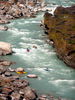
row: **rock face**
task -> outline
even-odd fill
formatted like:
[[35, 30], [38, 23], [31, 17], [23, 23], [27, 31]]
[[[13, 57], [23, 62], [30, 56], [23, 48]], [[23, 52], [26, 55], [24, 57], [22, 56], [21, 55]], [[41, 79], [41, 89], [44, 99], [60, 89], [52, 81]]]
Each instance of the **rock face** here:
[[75, 68], [75, 6], [71, 6], [73, 7], [66, 7], [68, 8], [61, 7], [57, 7], [55, 11], [54, 10], [54, 15], [50, 14], [51, 13], [46, 12], [44, 16], [44, 21], [45, 31], [48, 35], [50, 40], [54, 42], [54, 45], [56, 49], [56, 51], [60, 59], [64, 59], [62, 60], [68, 65], [74, 68]]
[[5, 42], [0, 42], [0, 56], [3, 55], [7, 55], [12, 53], [12, 49], [10, 44]]

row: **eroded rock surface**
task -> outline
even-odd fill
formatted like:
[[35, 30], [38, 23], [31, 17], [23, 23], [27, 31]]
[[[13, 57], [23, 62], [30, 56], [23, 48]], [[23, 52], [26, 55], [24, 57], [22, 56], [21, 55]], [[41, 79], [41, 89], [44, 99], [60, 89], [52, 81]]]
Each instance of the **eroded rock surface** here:
[[50, 14], [51, 13], [46, 12], [44, 16], [44, 21], [45, 31], [48, 35], [50, 40], [54, 42], [54, 45], [56, 49], [56, 51], [60, 59], [64, 59], [62, 60], [68, 65], [74, 68], [75, 68], [75, 6], [71, 6], [73, 7], [66, 7], [68, 8], [61, 7], [57, 7], [55, 11], [54, 10], [54, 15]]

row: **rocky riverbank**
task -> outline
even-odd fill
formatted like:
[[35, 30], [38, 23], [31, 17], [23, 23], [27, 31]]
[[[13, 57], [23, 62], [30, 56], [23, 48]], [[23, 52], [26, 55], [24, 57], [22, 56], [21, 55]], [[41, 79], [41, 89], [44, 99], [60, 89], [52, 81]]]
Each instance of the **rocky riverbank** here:
[[56, 99], [51, 95], [44, 95], [46, 94], [40, 95], [38, 96], [37, 92], [29, 86], [29, 83], [25, 78], [23, 79], [20, 78], [20, 74], [19, 76], [15, 71], [17, 69], [12, 69], [2, 65], [0, 65], [0, 100], [63, 100], [61, 98], [57, 99]]
[[[42, 11], [43, 11], [44, 7], [45, 9], [45, 4], [43, 0], [36, 0], [38, 1], [34, 0], [10, 0], [8, 1], [0, 1], [0, 24], [3, 25], [1, 24], [6, 24], [10, 23], [10, 19], [26, 18], [35, 17], [36, 17], [37, 12]], [[0, 26], [0, 30], [3, 31], [7, 31], [8, 29], [8, 27], [6, 26]]]
[[49, 38], [52, 42], [53, 40], [54, 46], [56, 49], [57, 54], [59, 58], [63, 60], [66, 64], [74, 68], [75, 68], [75, 6], [71, 6], [73, 7], [66, 7], [68, 8], [61, 7], [57, 7], [55, 11], [54, 10], [54, 15], [53, 15], [50, 13], [46, 12], [44, 16], [44, 22], [45, 32], [49, 37]]
[[35, 17], [37, 12], [43, 10], [41, 9], [45, 7], [45, 4], [41, 1], [43, 0], [36, 0], [38, 1], [34, 0], [36, 1], [32, 0], [26, 1], [28, 2], [21, 0], [23, 1], [19, 0], [15, 1], [17, 0], [11, 0], [13, 1], [0, 1], [0, 23], [6, 23], [6, 21], [8, 24], [8, 21], [7, 21], [6, 20], [18, 18], [25, 17], [23, 18], [30, 17]]

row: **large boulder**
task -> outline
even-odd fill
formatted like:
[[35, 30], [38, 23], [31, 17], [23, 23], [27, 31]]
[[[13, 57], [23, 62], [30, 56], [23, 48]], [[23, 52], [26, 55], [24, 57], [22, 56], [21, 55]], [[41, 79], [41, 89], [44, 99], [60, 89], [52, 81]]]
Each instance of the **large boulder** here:
[[37, 97], [36, 92], [29, 87], [26, 87], [24, 91], [24, 98], [27, 100], [36, 100]]
[[54, 42], [54, 45], [56, 49], [57, 53], [57, 54], [61, 60], [62, 58], [64, 62], [68, 65], [74, 68], [75, 68], [75, 6], [71, 6], [73, 7], [66, 7], [68, 8], [61, 7], [57, 7], [55, 11], [54, 10], [54, 15], [50, 14], [51, 13], [46, 12], [44, 16], [44, 24], [46, 31], [48, 34], [50, 40]]
[[0, 56], [5, 55], [12, 54], [12, 50], [11, 45], [10, 43], [2, 42], [0, 42]]

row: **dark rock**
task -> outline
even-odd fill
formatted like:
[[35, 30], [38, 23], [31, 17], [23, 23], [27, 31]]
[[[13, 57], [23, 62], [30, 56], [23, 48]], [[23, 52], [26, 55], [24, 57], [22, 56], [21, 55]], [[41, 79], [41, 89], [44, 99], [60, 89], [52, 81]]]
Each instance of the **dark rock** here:
[[7, 95], [9, 96], [6, 96], [6, 100], [12, 100], [11, 96]]

